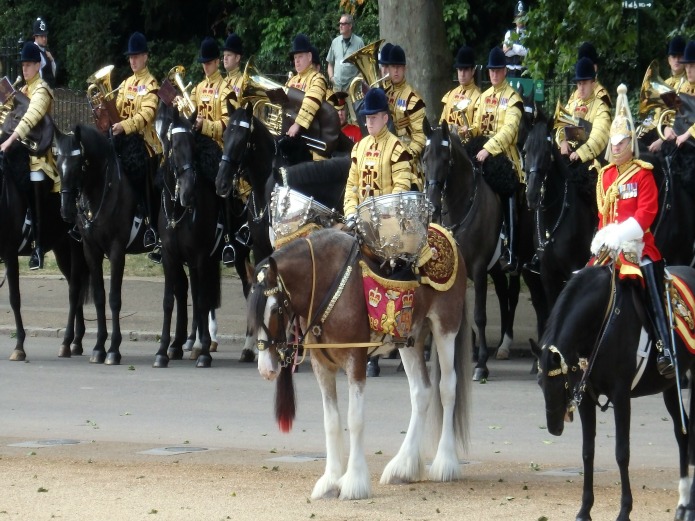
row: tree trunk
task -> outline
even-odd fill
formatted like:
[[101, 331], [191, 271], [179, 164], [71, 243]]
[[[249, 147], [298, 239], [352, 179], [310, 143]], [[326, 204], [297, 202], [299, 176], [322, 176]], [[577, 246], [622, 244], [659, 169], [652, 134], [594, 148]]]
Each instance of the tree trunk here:
[[443, 109], [441, 99], [446, 92], [455, 86], [452, 65], [454, 60], [447, 47], [445, 28], [444, 24], [442, 0], [378, 0], [379, 14], [380, 37], [395, 45], [399, 45], [404, 49], [406, 56], [406, 79], [425, 101], [427, 108], [427, 117], [431, 125], [436, 125]]

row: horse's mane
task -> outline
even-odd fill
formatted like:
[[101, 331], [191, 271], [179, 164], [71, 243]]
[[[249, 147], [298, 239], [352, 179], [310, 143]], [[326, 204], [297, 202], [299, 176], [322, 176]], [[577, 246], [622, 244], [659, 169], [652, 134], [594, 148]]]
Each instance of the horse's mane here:
[[222, 151], [217, 143], [213, 139], [208, 136], [203, 135], [199, 133], [195, 133], [195, 153], [194, 160], [196, 172], [209, 181], [215, 182], [218, 171], [219, 165], [222, 155]]
[[309, 187], [319, 185], [326, 185], [341, 184], [343, 187], [347, 181], [347, 174], [349, 173], [350, 157], [338, 157], [320, 161], [312, 161], [286, 167], [289, 185], [293, 187]]
[[[493, 190], [503, 197], [507, 197], [514, 193], [518, 185], [518, 179], [513, 164], [510, 159], [503, 154], [496, 154], [498, 155], [488, 157], [484, 162], [482, 166], [484, 179]], [[474, 165], [479, 164], [475, 158], [478, 152], [482, 149], [488, 138], [484, 136], [478, 136], [471, 139], [466, 145], [466, 150]]]
[[546, 139], [548, 138], [549, 134], [548, 123], [547, 118], [543, 112], [539, 109], [534, 123], [530, 130], [524, 147], [529, 150], [537, 150], [542, 148]]
[[673, 160], [671, 166], [671, 171], [674, 176], [679, 178], [681, 185], [688, 193], [691, 197], [695, 197], [695, 146], [693, 146], [687, 141], [683, 146], [676, 148], [674, 141], [665, 141], [662, 147], [663, 154], [666, 155], [672, 154]]
[[609, 281], [611, 274], [610, 267], [603, 266], [599, 267], [585, 267], [571, 277], [564, 287], [553, 307], [543, 335], [544, 338], [556, 339], [563, 329], [567, 327], [569, 320], [582, 317], [582, 311], [586, 308], [595, 308], [597, 314], [603, 312], [610, 285]]

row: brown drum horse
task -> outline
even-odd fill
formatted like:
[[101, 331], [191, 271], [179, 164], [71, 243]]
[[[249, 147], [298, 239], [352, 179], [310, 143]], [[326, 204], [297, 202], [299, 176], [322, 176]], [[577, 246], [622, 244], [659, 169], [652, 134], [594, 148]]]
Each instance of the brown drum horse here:
[[[371, 484], [364, 451], [364, 408], [367, 358], [371, 348], [380, 354], [394, 348], [393, 344], [373, 343], [358, 260], [363, 259], [355, 236], [333, 229], [323, 229], [289, 243], [257, 266], [248, 300], [248, 327], [259, 340], [258, 370], [268, 381], [277, 379], [276, 402], [276, 418], [282, 431], [290, 431], [295, 412], [292, 366], [299, 343], [311, 353], [311, 363], [323, 396], [327, 460], [324, 474], [314, 486], [312, 498], [337, 497], [344, 499], [362, 499], [371, 496]], [[462, 257], [457, 248], [458, 263], [453, 284], [447, 291], [439, 291], [423, 284], [416, 289], [411, 334], [406, 344], [400, 346], [400, 354], [409, 382], [412, 411], [407, 433], [399, 451], [386, 467], [381, 478], [382, 483], [415, 482], [425, 478], [424, 444], [431, 441], [438, 447], [429, 472], [429, 480], [450, 482], [461, 476], [459, 458], [466, 444], [470, 394], [471, 335], [465, 314], [466, 268]], [[349, 388], [348, 424], [350, 436], [350, 454], [345, 467], [343, 456], [343, 434], [337, 400], [336, 375], [340, 369], [346, 371]], [[292, 316], [299, 317], [302, 330], [310, 332], [311, 343], [298, 339], [289, 343], [286, 332]], [[432, 375], [428, 374], [424, 353], [424, 339], [431, 330], [436, 348], [432, 350]], [[425, 432], [427, 426], [438, 432]]]

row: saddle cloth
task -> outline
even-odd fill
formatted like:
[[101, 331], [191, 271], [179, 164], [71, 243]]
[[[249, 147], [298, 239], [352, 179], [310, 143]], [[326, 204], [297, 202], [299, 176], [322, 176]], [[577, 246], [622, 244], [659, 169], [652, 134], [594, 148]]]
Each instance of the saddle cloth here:
[[676, 331], [690, 352], [695, 354], [695, 323], [694, 318], [695, 302], [695, 298], [689, 287], [679, 278], [673, 274], [670, 274], [673, 280], [673, 283], [670, 289], [670, 296], [671, 304], [676, 325]]
[[458, 268], [458, 250], [452, 235], [444, 228], [436, 224], [430, 224], [428, 230], [428, 260], [418, 268], [420, 280], [394, 280], [383, 277], [373, 271], [363, 259], [359, 261], [362, 272], [364, 294], [367, 305], [370, 327], [375, 332], [385, 335], [390, 335], [395, 339], [404, 339], [409, 336], [412, 325], [412, 318], [415, 305], [415, 290], [421, 284], [426, 284], [439, 291], [445, 291], [451, 288], [455, 281]]

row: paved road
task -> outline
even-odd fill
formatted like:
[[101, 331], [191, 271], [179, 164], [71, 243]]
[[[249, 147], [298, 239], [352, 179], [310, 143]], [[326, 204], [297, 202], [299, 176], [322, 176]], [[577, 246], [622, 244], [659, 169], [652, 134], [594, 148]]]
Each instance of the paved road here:
[[[26, 340], [27, 363], [11, 362], [7, 359], [14, 343], [6, 288], [0, 289], [0, 365], [0, 409], [4, 418], [0, 424], [0, 455], [8, 443], [46, 439], [70, 439], [100, 443], [118, 442], [127, 446], [131, 452], [172, 445], [217, 448], [221, 459], [226, 451], [241, 449], [277, 450], [290, 455], [323, 453], [323, 439], [321, 399], [308, 363], [302, 367], [296, 378], [299, 406], [295, 427], [290, 437], [279, 433], [272, 418], [274, 385], [261, 380], [254, 364], [238, 363], [244, 329], [244, 307], [238, 280], [224, 280], [220, 330], [223, 341], [210, 369], [196, 369], [190, 360], [172, 362], [168, 369], [152, 369], [161, 312], [161, 279], [127, 279], [124, 292], [123, 329], [138, 341], [126, 340], [122, 347], [122, 366], [89, 365], [88, 356], [58, 359], [56, 332], [62, 327], [64, 282], [55, 277], [26, 277], [22, 280], [24, 307], [27, 326], [32, 335]], [[561, 438], [551, 437], [545, 429], [543, 398], [530, 371], [531, 362], [521, 347], [512, 361], [491, 361], [491, 376], [487, 384], [473, 384], [470, 463], [491, 461], [521, 463], [575, 478], [580, 463], [580, 423], [570, 424]], [[406, 378], [395, 370], [397, 361], [383, 361], [382, 377], [369, 380], [367, 390], [367, 453], [394, 454], [404, 435], [410, 408]], [[633, 401], [632, 466], [673, 469], [677, 468], [675, 440], [660, 396]], [[613, 421], [610, 412], [600, 416], [596, 466], [606, 471], [614, 472]], [[675, 487], [676, 473], [671, 470], [663, 474], [664, 487]], [[345, 415], [347, 407], [343, 391], [341, 409]], [[340, 389], [345, 391], [345, 379], [340, 380]]]

